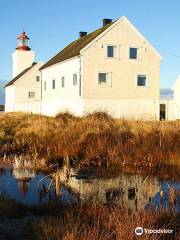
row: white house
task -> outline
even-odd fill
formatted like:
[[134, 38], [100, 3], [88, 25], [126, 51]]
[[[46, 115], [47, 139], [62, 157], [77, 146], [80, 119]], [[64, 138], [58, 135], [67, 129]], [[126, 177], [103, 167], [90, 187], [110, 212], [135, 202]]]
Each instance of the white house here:
[[82, 115], [88, 112], [99, 110], [108, 111], [112, 116], [130, 119], [159, 119], [159, 103], [160, 81], [160, 65], [161, 57], [157, 51], [133, 25], [126, 17], [122, 17], [114, 22], [110, 19], [103, 19], [103, 26], [99, 29], [89, 34], [86, 32], [80, 32], [80, 38], [71, 43], [41, 67], [42, 77], [42, 114], [51, 115], [53, 116], [62, 111], [70, 111], [77, 115]]
[[176, 81], [172, 88], [166, 89], [161, 89], [160, 94], [160, 119], [163, 120], [175, 120], [180, 119], [180, 76], [179, 75]]
[[34, 62], [35, 58], [35, 54], [29, 47], [29, 39], [27, 35], [23, 32], [18, 38], [18, 45], [13, 55], [13, 79], [5, 85], [5, 112], [26, 112], [41, 113], [41, 74], [39, 70], [43, 64], [42, 62], [36, 63]]
[[110, 19], [104, 19], [102, 27], [91, 33], [84, 32], [80, 32], [80, 37], [71, 43], [46, 63], [34, 63], [35, 54], [29, 47], [29, 39], [24, 32], [18, 37], [18, 45], [13, 55], [13, 78], [5, 87], [5, 112], [16, 111], [31, 112], [54, 116], [60, 112], [69, 111], [77, 115], [81, 115], [98, 110], [106, 111], [116, 117], [131, 119], [144, 119], [148, 120], [159, 119], [160, 68], [161, 57], [157, 51], [133, 25], [126, 17], [122, 17], [114, 22]]

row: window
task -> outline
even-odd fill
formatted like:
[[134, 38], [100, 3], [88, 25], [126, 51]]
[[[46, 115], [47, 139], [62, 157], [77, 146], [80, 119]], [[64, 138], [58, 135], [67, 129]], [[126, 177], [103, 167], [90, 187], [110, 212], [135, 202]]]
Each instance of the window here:
[[55, 89], [55, 80], [52, 80], [52, 89]]
[[101, 85], [109, 85], [110, 83], [110, 76], [109, 75], [111, 74], [107, 73], [102, 72], [98, 73], [98, 84]]
[[73, 86], [77, 85], [77, 74], [73, 74]]
[[63, 76], [61, 79], [61, 87], [65, 87], [65, 78]]
[[35, 98], [35, 92], [28, 92], [28, 98]]
[[44, 91], [46, 91], [47, 87], [46, 80], [44, 83]]
[[137, 59], [137, 48], [130, 48], [129, 53], [129, 58], [132, 59]]
[[115, 46], [107, 46], [107, 56], [108, 58], [112, 58], [117, 57], [117, 47]]
[[147, 76], [145, 75], [138, 75], [137, 78], [137, 86], [143, 86], [141, 87], [147, 86]]
[[40, 80], [40, 76], [36, 76], [36, 82], [39, 82]]

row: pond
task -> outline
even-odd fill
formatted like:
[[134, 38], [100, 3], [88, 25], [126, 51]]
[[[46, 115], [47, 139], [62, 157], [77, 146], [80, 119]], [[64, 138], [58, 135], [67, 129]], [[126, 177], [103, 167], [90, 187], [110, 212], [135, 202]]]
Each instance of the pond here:
[[171, 208], [180, 213], [180, 182], [169, 180], [163, 180], [159, 178], [151, 176], [134, 175], [130, 174], [120, 173], [118, 176], [109, 178], [101, 177], [92, 177], [92, 174], [84, 173], [70, 169], [65, 168], [47, 176], [42, 172], [37, 172], [34, 170], [27, 168], [23, 163], [23, 167], [17, 162], [11, 167], [0, 168], [0, 194], [4, 194], [9, 197], [16, 200], [18, 202], [28, 205], [47, 203], [48, 201], [57, 200], [65, 204], [70, 203], [74, 203], [77, 201], [90, 201], [93, 203], [101, 203], [108, 204], [112, 203], [117, 204], [135, 211], [143, 209], [159, 209], [163, 208], [167, 209]]

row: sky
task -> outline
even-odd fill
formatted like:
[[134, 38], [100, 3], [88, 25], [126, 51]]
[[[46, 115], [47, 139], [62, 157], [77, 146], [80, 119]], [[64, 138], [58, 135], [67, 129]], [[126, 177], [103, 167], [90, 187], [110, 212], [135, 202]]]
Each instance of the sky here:
[[31, 47], [36, 53], [36, 61], [46, 61], [58, 52], [65, 46], [78, 37], [79, 31], [86, 31], [90, 32], [102, 26], [102, 18], [109, 18], [116, 19], [122, 16], [126, 16], [159, 52], [163, 58], [161, 65], [161, 87], [171, 87], [180, 73], [180, 0], [151, 0], [147, 1], [143, 0], [58, 0], [31, 0], [27, 1], [21, 0], [0, 0], [0, 80], [10, 80], [12, 77], [12, 55], [17, 43], [16, 37], [24, 30], [26, 31], [31, 40]]

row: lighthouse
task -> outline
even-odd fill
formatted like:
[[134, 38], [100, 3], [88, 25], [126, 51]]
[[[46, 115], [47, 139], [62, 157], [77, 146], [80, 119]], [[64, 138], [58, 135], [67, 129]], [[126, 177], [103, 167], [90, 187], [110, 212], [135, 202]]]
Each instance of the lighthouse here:
[[23, 32], [17, 37], [18, 42], [17, 46], [12, 56], [13, 62], [13, 78], [20, 74], [22, 72], [29, 67], [32, 66], [33, 63], [35, 59], [35, 52], [31, 50], [31, 49], [29, 46], [30, 39], [29, 38], [26, 34], [27, 33]]

